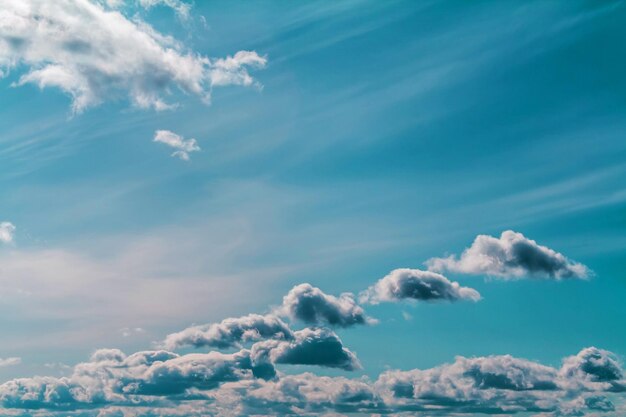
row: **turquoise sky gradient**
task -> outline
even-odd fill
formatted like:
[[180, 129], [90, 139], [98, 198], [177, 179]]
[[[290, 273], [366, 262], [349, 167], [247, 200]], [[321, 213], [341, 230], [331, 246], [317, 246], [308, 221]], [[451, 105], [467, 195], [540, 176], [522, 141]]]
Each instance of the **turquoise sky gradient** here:
[[[591, 345], [622, 355], [626, 354], [626, 140], [626, 45], [626, 8], [622, 2], [473, 2], [443, 1], [243, 2], [197, 0], [190, 21], [182, 21], [167, 7], [139, 12], [159, 32], [171, 35], [199, 54], [218, 58], [246, 49], [268, 58], [267, 68], [249, 71], [262, 86], [215, 88], [209, 105], [194, 96], [173, 92], [179, 108], [161, 112], [136, 108], [125, 99], [107, 101], [76, 115], [71, 113], [71, 99], [59, 89], [12, 85], [28, 68], [20, 65], [0, 80], [0, 219], [16, 225], [14, 243], [0, 247], [0, 357], [22, 357], [21, 365], [0, 368], [1, 381], [40, 374], [61, 375], [65, 366], [85, 360], [96, 348], [109, 347], [131, 352], [150, 348], [167, 334], [189, 326], [247, 314], [269, 312], [295, 284], [308, 282], [329, 294], [359, 293], [396, 268], [424, 268], [428, 258], [461, 253], [480, 233], [495, 236], [512, 229], [589, 267], [594, 273], [590, 280], [501, 279], [452, 273], [445, 276], [482, 293], [480, 303], [394, 303], [366, 306], [367, 313], [379, 320], [378, 325], [336, 330], [345, 345], [358, 354], [364, 369], [353, 374], [374, 378], [387, 369], [429, 368], [462, 357], [510, 354], [559, 367], [562, 358]], [[159, 128], [196, 140], [202, 149], [185, 162], [170, 156], [170, 149], [151, 140]], [[344, 371], [318, 370], [318, 374], [343, 375]], [[293, 366], [286, 371], [308, 370], [312, 367]]]

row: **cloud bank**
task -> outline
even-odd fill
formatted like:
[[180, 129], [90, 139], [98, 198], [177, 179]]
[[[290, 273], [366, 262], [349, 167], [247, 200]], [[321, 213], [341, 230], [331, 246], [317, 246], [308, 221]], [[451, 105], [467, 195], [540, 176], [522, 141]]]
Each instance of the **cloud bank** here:
[[156, 130], [153, 141], [161, 143], [176, 149], [171, 155], [173, 157], [177, 157], [182, 160], [189, 161], [190, 159], [189, 153], [196, 152], [201, 150], [195, 139], [185, 139], [181, 136], [173, 132], [166, 130]]
[[460, 257], [452, 256], [444, 258], [431, 258], [426, 263], [429, 270], [441, 272], [445, 271], [479, 275], [483, 274], [496, 277], [507, 278], [516, 278], [525, 276], [548, 279], [587, 278], [590, 274], [589, 269], [584, 265], [570, 260], [560, 253], [541, 245], [519, 233], [508, 230], [503, 232], [499, 238], [486, 235], [478, 235], [470, 247], [464, 250]]
[[309, 416], [327, 413], [354, 414], [400, 414], [436, 416], [491, 414], [511, 415], [531, 413], [537, 416], [582, 415], [615, 411], [614, 401], [624, 388], [624, 369], [612, 353], [592, 347], [564, 359], [560, 369], [533, 361], [508, 355], [476, 357], [458, 357], [452, 362], [428, 369], [388, 370], [375, 379], [320, 376], [310, 373], [287, 375], [275, 370], [272, 362], [287, 362], [303, 353], [291, 348], [310, 337], [322, 340], [331, 333], [309, 330], [292, 342], [271, 341], [273, 346], [261, 346], [228, 354], [215, 352], [181, 355], [165, 351], [142, 351], [128, 356], [115, 348], [96, 351], [89, 361], [76, 365], [68, 378], [40, 377], [15, 379], [0, 385], [0, 403], [6, 409], [12, 409], [15, 415], [26, 415], [34, 409], [41, 416], [59, 416], [78, 411], [87, 416], [194, 416], [207, 415], [242, 416], [257, 415], [280, 416]]
[[[208, 103], [213, 87], [229, 85], [251, 86], [256, 84], [247, 69], [265, 67], [267, 60], [253, 51], [240, 51], [226, 58], [211, 59], [189, 51], [175, 39], [160, 33], [138, 18], [130, 19], [117, 10], [108, 8], [100, 3], [87, 0], [61, 0], [53, 2], [41, 0], [28, 0], [22, 1], [0, 0], [0, 76], [4, 76], [17, 67], [27, 69], [13, 85], [33, 84], [41, 88], [57, 88], [72, 97], [72, 110], [76, 113], [110, 100], [128, 99], [135, 107], [161, 110], [172, 108], [176, 104], [166, 102], [165, 98], [174, 90], [193, 95]], [[179, 1], [163, 1], [182, 11]], [[162, 2], [141, 0], [147, 6]]]
[[480, 300], [480, 294], [472, 288], [460, 286], [457, 282], [452, 282], [442, 275], [434, 272], [403, 268], [394, 270], [365, 291], [360, 296], [361, 301], [376, 304], [382, 302], [395, 302], [403, 300], [434, 301], [458, 301], [463, 300], [476, 301]]

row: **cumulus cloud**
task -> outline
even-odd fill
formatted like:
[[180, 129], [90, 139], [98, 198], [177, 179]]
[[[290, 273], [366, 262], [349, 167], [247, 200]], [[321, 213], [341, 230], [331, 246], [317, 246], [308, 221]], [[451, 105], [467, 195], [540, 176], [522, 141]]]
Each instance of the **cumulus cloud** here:
[[[453, 362], [428, 369], [390, 370], [383, 373], [373, 382], [366, 377], [354, 378], [320, 376], [310, 373], [288, 375], [275, 371], [271, 359], [277, 363], [290, 348], [280, 350], [275, 346], [297, 342], [266, 341], [258, 343], [257, 350], [243, 350], [230, 354], [217, 353], [180, 355], [165, 351], [146, 351], [127, 356], [117, 349], [105, 349], [95, 352], [90, 361], [76, 365], [70, 377], [61, 378], [41, 377], [15, 379], [0, 385], [0, 403], [5, 409], [28, 410], [36, 409], [45, 410], [56, 416], [66, 416], [70, 411], [94, 409], [94, 416], [196, 416], [211, 415], [237, 417], [256, 415], [279, 416], [308, 416], [338, 413], [445, 416], [454, 415], [498, 415], [575, 416], [613, 411], [616, 407], [612, 400], [617, 394], [613, 385], [623, 381], [623, 369], [612, 353], [590, 347], [564, 360], [561, 369], [508, 355], [466, 358], [459, 356]], [[320, 331], [308, 329], [307, 337], [322, 339]]]
[[319, 289], [309, 284], [305, 283], [296, 286], [290, 290], [288, 294], [283, 298], [281, 312], [293, 320], [298, 320], [308, 324], [320, 325], [321, 324], [342, 327], [348, 327], [359, 324], [373, 323], [374, 320], [366, 316], [364, 311], [355, 301], [352, 294], [345, 293], [337, 297], [326, 294]]
[[[191, 389], [206, 390], [216, 389], [222, 383], [255, 378], [256, 369], [252, 364], [249, 351], [245, 350], [230, 354], [215, 352], [181, 355], [165, 351], [142, 351], [128, 356], [116, 349], [102, 349], [94, 353], [88, 362], [77, 364], [74, 368], [71, 376], [59, 378], [49, 377], [17, 378], [0, 385], [0, 404], [6, 408], [35, 409], [75, 409], [113, 404], [149, 404], [155, 401], [155, 397], [169, 397], [183, 394]], [[264, 364], [264, 369], [270, 365]]]
[[183, 19], [188, 19], [190, 14], [191, 5], [180, 0], [138, 0], [139, 4], [143, 7], [147, 9], [154, 7], [159, 5], [168, 7], [174, 10], [179, 17]]
[[273, 315], [265, 315], [251, 314], [237, 318], [228, 318], [218, 323], [190, 327], [167, 336], [164, 342], [164, 347], [168, 349], [174, 349], [185, 346], [202, 347], [209, 346], [219, 348], [237, 347], [246, 342], [257, 341], [264, 339], [280, 339], [289, 340], [293, 339], [293, 334], [288, 325], [279, 318]]
[[[129, 19], [117, 10], [108, 8], [99, 2], [84, 0], [63, 0], [52, 2], [41, 0], [14, 1], [0, 0], [0, 76], [6, 76], [14, 67], [27, 68], [14, 85], [34, 84], [42, 88], [58, 88], [72, 97], [72, 110], [77, 113], [108, 100], [129, 99], [136, 107], [163, 110], [176, 106], [164, 100], [174, 89], [199, 97], [209, 103], [212, 87], [228, 85], [258, 85], [248, 72], [248, 68], [263, 68], [268, 61], [253, 51], [240, 51], [228, 58], [211, 59], [189, 51], [173, 38], [163, 35], [137, 18]], [[140, 0], [147, 6], [165, 2], [183, 13], [186, 7], [183, 3], [173, 0]]]
[[519, 233], [508, 230], [503, 232], [499, 238], [486, 235], [477, 236], [472, 245], [463, 252], [460, 257], [452, 256], [444, 258], [432, 258], [426, 262], [429, 270], [441, 272], [446, 271], [473, 274], [484, 274], [492, 276], [506, 278], [527, 276], [541, 278], [557, 279], [574, 278], [587, 278], [591, 273], [585, 265], [570, 260], [560, 253], [541, 245]]
[[361, 365], [355, 354], [344, 347], [342, 342], [336, 334], [328, 329], [318, 328], [313, 329], [307, 328], [300, 331], [294, 332], [294, 339], [289, 341], [268, 340], [256, 343], [252, 346], [251, 351], [253, 362], [261, 364], [267, 362], [275, 364], [312, 365], [343, 369], [349, 371], [360, 369]]
[[181, 136], [173, 132], [166, 130], [156, 130], [153, 141], [165, 144], [175, 149], [171, 156], [180, 158], [181, 160], [188, 161], [190, 158], [189, 153], [196, 152], [201, 150], [195, 139], [185, 139]]
[[365, 291], [360, 296], [361, 301], [375, 304], [382, 302], [394, 302], [402, 300], [437, 301], [454, 301], [465, 300], [476, 301], [480, 300], [480, 294], [472, 288], [460, 286], [458, 282], [452, 282], [442, 275], [434, 272], [403, 268], [394, 270]]
[[0, 222], [0, 243], [9, 243], [13, 242], [14, 237], [14, 233], [16, 229], [16, 227], [10, 222], [3, 221], [5, 222]]

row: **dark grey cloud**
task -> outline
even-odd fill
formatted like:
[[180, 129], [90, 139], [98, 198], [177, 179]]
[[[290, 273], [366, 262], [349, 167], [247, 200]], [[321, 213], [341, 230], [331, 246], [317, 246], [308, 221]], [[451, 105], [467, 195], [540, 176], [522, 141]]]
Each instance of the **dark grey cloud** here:
[[541, 245], [519, 233], [509, 230], [503, 232], [499, 238], [486, 235], [477, 236], [472, 245], [463, 252], [459, 258], [453, 255], [443, 258], [431, 258], [426, 263], [429, 270], [440, 272], [446, 271], [479, 275], [483, 274], [502, 278], [531, 277], [554, 279], [579, 278], [587, 278], [590, 274], [589, 269], [584, 265], [570, 260], [560, 253]]
[[288, 325], [275, 315], [265, 315], [251, 314], [237, 318], [228, 318], [218, 323], [190, 327], [178, 332], [168, 335], [163, 343], [164, 347], [171, 350], [185, 346], [202, 347], [209, 346], [219, 348], [239, 347], [241, 343], [256, 341], [268, 338], [289, 340], [294, 337]]
[[294, 333], [294, 341], [284, 341], [268, 340], [254, 344], [251, 349], [251, 355], [254, 362], [259, 363], [265, 363], [301, 365], [313, 365], [336, 368], [352, 371], [362, 368], [355, 354], [343, 346], [342, 342], [335, 333], [327, 329], [318, 328], [312, 329], [307, 328]]
[[373, 323], [372, 319], [367, 317], [364, 311], [355, 301], [352, 294], [345, 293], [337, 297], [326, 294], [318, 288], [314, 287], [307, 283], [303, 283], [294, 287], [283, 299], [281, 312], [293, 320], [298, 320], [308, 324], [321, 325], [327, 325], [341, 327], [349, 327], [355, 325]]
[[454, 301], [465, 300], [476, 301], [480, 300], [480, 294], [474, 289], [467, 287], [462, 287], [456, 282], [452, 282], [442, 275], [434, 272], [402, 268], [404, 269], [396, 269], [380, 280], [361, 294], [360, 298], [362, 302], [376, 303], [383, 302], [393, 302], [401, 300], [438, 301]]

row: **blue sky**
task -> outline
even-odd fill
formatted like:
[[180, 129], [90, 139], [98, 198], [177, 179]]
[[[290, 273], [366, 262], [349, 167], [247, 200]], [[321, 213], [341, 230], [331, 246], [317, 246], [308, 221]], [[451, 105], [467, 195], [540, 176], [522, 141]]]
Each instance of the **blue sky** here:
[[[214, 323], [252, 313], [273, 314], [292, 287], [306, 282], [330, 295], [359, 294], [397, 268], [427, 270], [427, 259], [461, 254], [480, 235], [499, 236], [510, 229], [588, 268], [589, 276], [559, 279], [523, 269], [521, 274], [455, 268], [440, 272], [449, 280], [480, 292], [481, 301], [434, 301], [398, 299], [362, 307], [378, 324], [330, 327], [363, 366], [351, 373], [330, 366], [276, 365], [287, 376], [303, 372], [375, 381], [386, 370], [428, 369], [465, 358], [512, 355], [559, 369], [564, 358], [594, 346], [619, 358], [626, 353], [626, 274], [625, 93], [626, 56], [623, 43], [626, 8], [620, 1], [518, 2], [395, 1], [293, 2], [163, 1], [115, 2], [61, 1], [80, 22], [90, 7], [112, 14], [186, 61], [167, 73], [151, 69], [145, 46], [94, 32], [85, 36], [87, 46], [35, 37], [10, 43], [24, 35], [10, 17], [65, 19], [67, 15], [44, 16], [49, 10], [32, 0], [27, 11], [0, 2], [0, 54], [2, 102], [0, 115], [0, 219], [16, 226], [11, 239], [0, 246], [0, 324], [4, 334], [0, 358], [20, 358], [20, 363], [0, 367], [2, 382], [42, 375], [70, 377], [73, 367], [101, 348], [119, 348], [127, 354], [155, 349], [166, 336], [195, 324]], [[615, 406], [601, 415], [622, 415], [620, 393], [600, 394], [590, 387], [583, 396], [588, 407], [573, 405], [575, 394], [544, 409], [520, 409], [521, 415], [573, 415], [566, 412], [599, 413], [584, 396], [607, 396]], [[167, 130], [183, 140], [195, 139], [200, 150], [189, 152], [189, 161], [171, 155], [176, 149], [153, 140], [157, 130]], [[28, 82], [28, 75], [58, 61], [78, 71], [61, 85], [41, 76]], [[130, 69], [103, 76], [105, 63], [90, 62], [103, 45], [111, 48]], [[209, 87], [192, 90], [193, 73], [175, 72], [187, 65], [205, 65]], [[220, 61], [247, 50], [259, 61], [222, 69]], [[122, 403], [110, 401], [87, 412], [128, 412]], [[32, 412], [7, 400], [0, 387], [1, 404], [20, 416]], [[93, 99], [82, 108], [70, 89]], [[84, 31], [69, 18], [62, 30]], [[294, 330], [308, 327], [289, 314]], [[346, 407], [333, 407], [316, 412], [348, 412]], [[174, 106], [161, 110], [155, 96]], [[477, 409], [446, 411], [481, 415]], [[179, 354], [212, 350], [185, 348]], [[167, 397], [178, 408], [188, 403]], [[56, 55], [37, 48], [60, 48]], [[221, 86], [216, 77], [232, 77]]]

